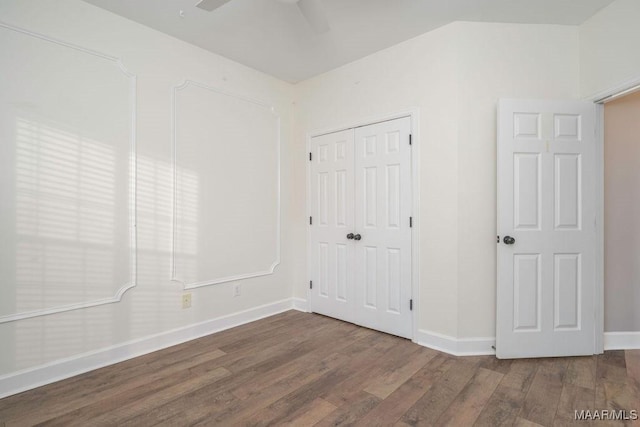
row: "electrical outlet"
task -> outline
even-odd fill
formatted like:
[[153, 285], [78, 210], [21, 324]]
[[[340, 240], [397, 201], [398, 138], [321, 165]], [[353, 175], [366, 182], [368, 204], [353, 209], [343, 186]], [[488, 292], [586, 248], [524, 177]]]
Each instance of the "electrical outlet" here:
[[239, 297], [241, 294], [241, 285], [239, 284], [235, 284], [233, 288], [233, 296], [235, 297]]
[[190, 308], [192, 304], [192, 293], [182, 294], [182, 308], [185, 309]]

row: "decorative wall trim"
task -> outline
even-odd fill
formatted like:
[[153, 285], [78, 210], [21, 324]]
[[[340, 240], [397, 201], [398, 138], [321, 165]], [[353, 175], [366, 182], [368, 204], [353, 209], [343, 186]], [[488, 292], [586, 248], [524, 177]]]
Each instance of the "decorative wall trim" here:
[[136, 105], [137, 79], [135, 75], [128, 71], [119, 58], [108, 55], [86, 48], [8, 24], [0, 21], [0, 28], [20, 33], [51, 43], [72, 49], [110, 62], [117, 67], [118, 71], [129, 79], [129, 96], [131, 119], [130, 127], [129, 184], [130, 191], [129, 198], [129, 218], [130, 260], [131, 266], [129, 282], [121, 286], [113, 297], [104, 298], [96, 300], [53, 307], [8, 315], [0, 316], [0, 324], [30, 318], [113, 303], [121, 301], [123, 295], [130, 289], [136, 286], [137, 280], [137, 247], [136, 224], [136, 194], [137, 190], [136, 181], [137, 172], [136, 149]]
[[[173, 88], [172, 99], [172, 118], [171, 122], [172, 140], [173, 195], [172, 247], [171, 256], [171, 276], [170, 280], [183, 284], [185, 290], [208, 286], [227, 282], [241, 280], [273, 274], [276, 267], [281, 263], [281, 118], [274, 107], [265, 103], [218, 89], [190, 80], [186, 80]], [[277, 121], [277, 165], [277, 172], [276, 176], [277, 188], [276, 241], [276, 258], [270, 266], [268, 270], [241, 274], [217, 278], [191, 283], [186, 283], [177, 276], [175, 263], [177, 228], [177, 198], [178, 194], [177, 181], [177, 159], [176, 98], [178, 92], [190, 86], [195, 86], [215, 93], [234, 98], [265, 108], [275, 116]]]
[[640, 349], [640, 331], [635, 331], [631, 332], [604, 332], [604, 350], [627, 350]]
[[457, 338], [442, 334], [421, 329], [419, 329], [413, 341], [420, 345], [457, 356], [495, 355], [495, 349], [491, 347], [495, 345], [495, 337], [467, 338]]
[[143, 355], [198, 338], [291, 310], [295, 305], [293, 299], [289, 298], [213, 319], [138, 339], [98, 350], [59, 360], [36, 367], [27, 369], [0, 377], [0, 398], [15, 394], [84, 373]]

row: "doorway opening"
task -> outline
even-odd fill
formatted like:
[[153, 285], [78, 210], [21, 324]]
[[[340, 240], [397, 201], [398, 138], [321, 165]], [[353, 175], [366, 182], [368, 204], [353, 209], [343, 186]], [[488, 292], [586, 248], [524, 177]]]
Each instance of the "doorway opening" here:
[[[640, 331], [640, 313], [637, 308], [640, 303], [640, 220], [640, 137], [640, 92], [636, 91], [612, 98], [603, 104], [604, 143], [603, 150], [603, 228], [604, 332], [633, 332]], [[624, 346], [624, 343], [605, 343], [607, 348]]]

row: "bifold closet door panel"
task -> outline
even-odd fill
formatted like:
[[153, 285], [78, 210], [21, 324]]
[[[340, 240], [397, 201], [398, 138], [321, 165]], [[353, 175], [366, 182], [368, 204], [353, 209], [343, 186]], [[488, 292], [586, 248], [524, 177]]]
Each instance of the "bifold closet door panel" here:
[[410, 117], [365, 126], [355, 129], [355, 205], [354, 216], [356, 232], [361, 235], [361, 240], [355, 242], [355, 310], [358, 324], [404, 337], [412, 337], [412, 322], [410, 310], [411, 288], [411, 232], [410, 228], [411, 206], [411, 174]]
[[310, 258], [312, 284], [310, 301], [312, 310], [315, 312], [353, 322], [353, 301], [354, 297], [353, 280], [355, 270], [353, 253], [354, 249], [353, 240], [347, 238], [348, 234], [353, 232], [354, 216], [353, 202], [354, 196], [353, 140], [353, 129], [311, 138], [311, 162], [310, 175], [311, 197]]

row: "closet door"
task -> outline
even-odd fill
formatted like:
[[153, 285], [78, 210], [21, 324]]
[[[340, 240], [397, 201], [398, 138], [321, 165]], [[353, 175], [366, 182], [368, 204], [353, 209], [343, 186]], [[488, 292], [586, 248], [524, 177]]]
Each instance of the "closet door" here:
[[316, 137], [311, 140], [311, 158], [310, 179], [311, 193], [310, 259], [312, 286], [310, 290], [311, 311], [351, 322], [356, 322], [353, 311], [354, 303], [353, 277], [354, 273], [354, 249], [353, 240], [347, 238], [348, 234], [354, 231], [353, 207], [354, 187], [353, 129]]
[[412, 320], [410, 311], [411, 287], [411, 232], [410, 227], [411, 205], [411, 168], [410, 117], [355, 128], [355, 241], [355, 322], [361, 325], [404, 337], [412, 337]]

